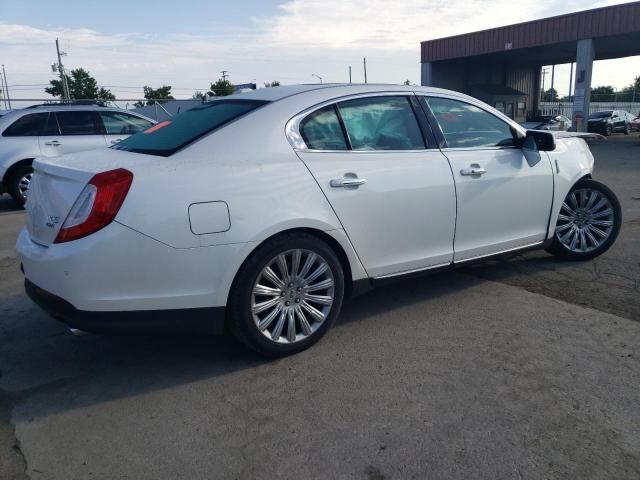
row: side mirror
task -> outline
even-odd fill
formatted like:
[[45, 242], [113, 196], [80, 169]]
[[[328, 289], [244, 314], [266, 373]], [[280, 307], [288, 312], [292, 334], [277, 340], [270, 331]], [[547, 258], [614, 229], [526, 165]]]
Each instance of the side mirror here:
[[556, 146], [555, 137], [553, 133], [546, 131], [532, 130], [528, 130], [525, 139], [521, 148], [525, 148], [525, 145], [531, 145], [531, 139], [535, 144], [537, 151], [551, 151], [555, 150]]
[[555, 149], [555, 138], [553, 134], [546, 131], [528, 130], [525, 138], [523, 139], [521, 147], [523, 154], [530, 167], [537, 165], [542, 160], [540, 151], [550, 151]]

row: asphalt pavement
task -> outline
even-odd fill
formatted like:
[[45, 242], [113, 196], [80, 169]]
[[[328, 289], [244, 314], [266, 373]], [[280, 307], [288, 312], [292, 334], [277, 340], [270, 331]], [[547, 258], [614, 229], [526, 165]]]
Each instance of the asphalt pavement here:
[[399, 282], [346, 302], [339, 321], [314, 348], [286, 359], [266, 361], [228, 338], [72, 336], [65, 327], [46, 316], [24, 294], [13, 242], [25, 219], [6, 196], [0, 198], [0, 479], [212, 479], [216, 478], [437, 479], [640, 479], [640, 209], [640, 137], [616, 136], [592, 147], [596, 158], [595, 178], [604, 181], [620, 196], [625, 220], [616, 246], [593, 262], [561, 263], [542, 252], [532, 252], [459, 270]]

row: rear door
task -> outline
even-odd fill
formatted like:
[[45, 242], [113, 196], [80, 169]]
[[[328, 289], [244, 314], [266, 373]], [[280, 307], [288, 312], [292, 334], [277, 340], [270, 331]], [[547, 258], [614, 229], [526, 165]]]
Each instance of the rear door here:
[[54, 156], [79, 152], [107, 146], [96, 112], [89, 110], [69, 110], [52, 112], [49, 117], [46, 132], [40, 136], [39, 141], [42, 154], [46, 156]]
[[404, 94], [383, 94], [355, 98], [319, 108], [302, 119], [299, 124], [299, 132], [306, 144], [306, 148], [297, 149], [297, 153], [310, 170], [339, 218], [357, 253], [370, 276], [381, 277], [448, 264], [452, 261], [456, 200], [452, 174], [446, 158], [436, 147], [432, 139], [424, 136], [415, 113], [422, 114], [413, 96]]
[[97, 111], [105, 135], [106, 144], [109, 146], [113, 145], [133, 134], [143, 131], [153, 126], [153, 122], [143, 118], [124, 112], [112, 110]]

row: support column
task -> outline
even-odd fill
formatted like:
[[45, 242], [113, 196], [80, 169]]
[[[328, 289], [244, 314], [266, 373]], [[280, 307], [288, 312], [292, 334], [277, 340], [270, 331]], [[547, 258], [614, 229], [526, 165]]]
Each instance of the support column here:
[[422, 62], [421, 65], [421, 86], [433, 86], [433, 67], [431, 62]]
[[572, 119], [573, 123], [572, 130], [579, 131], [587, 131], [587, 121], [589, 114], [589, 109], [591, 85], [593, 60], [595, 56], [594, 44], [592, 39], [584, 39], [577, 42], [575, 85], [573, 104], [573, 112]]

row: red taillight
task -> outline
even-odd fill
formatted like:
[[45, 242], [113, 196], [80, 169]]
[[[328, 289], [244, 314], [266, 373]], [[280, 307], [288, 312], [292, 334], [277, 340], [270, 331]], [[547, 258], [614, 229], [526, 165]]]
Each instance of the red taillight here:
[[78, 239], [91, 234], [103, 228], [113, 221], [121, 206], [127, 194], [133, 179], [133, 173], [125, 169], [118, 169], [96, 174], [83, 190], [71, 209], [54, 242], [61, 243]]

